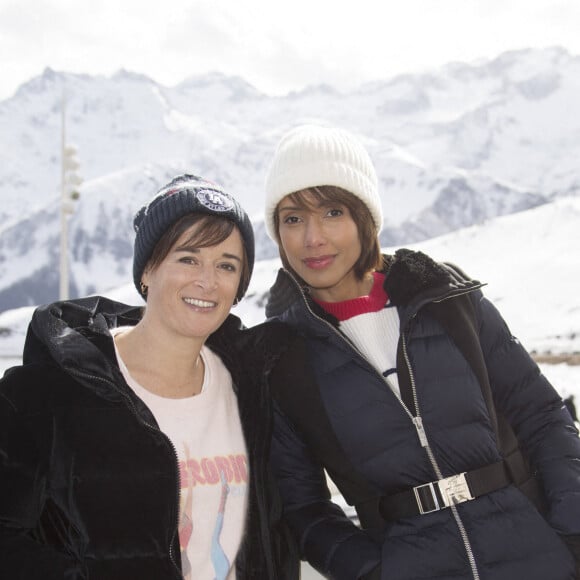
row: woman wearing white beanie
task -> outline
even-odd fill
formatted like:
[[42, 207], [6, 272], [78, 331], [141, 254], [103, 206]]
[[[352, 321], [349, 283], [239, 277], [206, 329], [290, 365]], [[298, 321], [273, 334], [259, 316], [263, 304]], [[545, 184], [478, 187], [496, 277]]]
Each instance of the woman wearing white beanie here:
[[[580, 552], [580, 441], [571, 418], [558, 395], [482, 293], [480, 284], [453, 266], [435, 262], [423, 253], [401, 249], [393, 255], [381, 255], [378, 236], [383, 220], [375, 168], [360, 140], [344, 130], [308, 125], [291, 130], [280, 141], [267, 175], [265, 214], [267, 230], [279, 246], [283, 266], [270, 292], [262, 338], [264, 348], [274, 349], [289, 328], [291, 332], [282, 352], [267, 358], [265, 373], [276, 404], [271, 458], [283, 499], [285, 516], [301, 548], [302, 557], [326, 577], [343, 580], [365, 579], [400, 580], [567, 580], [579, 577], [576, 561]], [[330, 498], [325, 472], [330, 476], [346, 500], [356, 508], [360, 526], [354, 524]], [[533, 472], [544, 487], [543, 497], [533, 480], [522, 484]]]

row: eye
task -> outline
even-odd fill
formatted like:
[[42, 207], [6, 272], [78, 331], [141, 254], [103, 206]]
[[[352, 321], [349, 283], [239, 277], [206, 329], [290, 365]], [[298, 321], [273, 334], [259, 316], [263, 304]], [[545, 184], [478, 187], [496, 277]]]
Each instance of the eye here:
[[229, 263], [223, 263], [219, 265], [219, 268], [225, 270], [225, 271], [234, 273], [237, 272], [238, 268], [237, 268], [236, 264], [227, 262]]
[[293, 215], [289, 215], [285, 217], [284, 216], [283, 223], [286, 224], [290, 225], [294, 224], [299, 223], [300, 219], [298, 216]]
[[343, 215], [344, 215], [344, 210], [341, 208], [332, 208], [328, 210], [327, 215], [327, 216], [332, 217], [339, 217]]
[[190, 255], [186, 255], [179, 258], [179, 263], [195, 265], [196, 264], [198, 264], [198, 259], [194, 256]]

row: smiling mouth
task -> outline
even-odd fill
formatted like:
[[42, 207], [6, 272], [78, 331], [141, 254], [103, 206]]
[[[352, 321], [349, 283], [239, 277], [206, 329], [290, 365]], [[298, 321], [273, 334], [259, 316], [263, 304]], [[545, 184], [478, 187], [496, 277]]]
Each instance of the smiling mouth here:
[[190, 305], [195, 306], [201, 308], [212, 308], [216, 306], [217, 304], [216, 302], [200, 300], [201, 299], [189, 298], [183, 298], [183, 301]]
[[305, 258], [303, 261], [305, 265], [309, 268], [314, 269], [321, 269], [325, 268], [331, 264], [334, 259], [334, 255], [326, 255], [324, 256], [315, 257], [309, 258]]

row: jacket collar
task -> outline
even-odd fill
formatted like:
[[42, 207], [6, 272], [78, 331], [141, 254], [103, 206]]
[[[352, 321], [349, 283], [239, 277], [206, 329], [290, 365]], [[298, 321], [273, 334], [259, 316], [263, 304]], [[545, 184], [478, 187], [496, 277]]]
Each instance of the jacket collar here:
[[[385, 289], [392, 303], [400, 308], [416, 311], [424, 304], [474, 290], [480, 287], [484, 284], [470, 278], [455, 266], [436, 262], [424, 253], [407, 249], [399, 249], [392, 255], [383, 256], [385, 278]], [[266, 309], [266, 318], [278, 318], [296, 321], [303, 316], [305, 306], [313, 313], [331, 323], [336, 323], [331, 317], [318, 311], [317, 306], [308, 296], [308, 288], [303, 285], [288, 271], [281, 268], [271, 289]]]
[[[111, 397], [111, 383], [117, 386], [124, 384], [116, 359], [113, 340], [109, 329], [121, 326], [135, 326], [142, 317], [142, 307], [130, 306], [99, 296], [59, 302], [40, 307], [35, 310], [28, 331], [24, 347], [23, 364], [46, 363], [55, 364], [103, 396]], [[207, 344], [218, 353], [232, 374], [237, 367], [231, 341], [233, 334], [243, 326], [238, 318], [230, 314], [219, 329], [209, 337]], [[233, 376], [235, 385], [237, 378]]]

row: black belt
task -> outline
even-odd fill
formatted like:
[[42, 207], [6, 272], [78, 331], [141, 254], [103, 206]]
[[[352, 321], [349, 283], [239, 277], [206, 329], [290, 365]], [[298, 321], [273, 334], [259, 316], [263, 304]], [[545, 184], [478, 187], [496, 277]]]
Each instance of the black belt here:
[[381, 497], [379, 501], [379, 511], [382, 517], [388, 521], [438, 511], [476, 498], [506, 486], [513, 481], [503, 460], [483, 467], [417, 486], [395, 494]]

